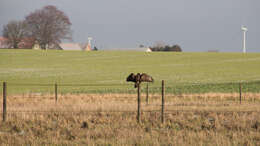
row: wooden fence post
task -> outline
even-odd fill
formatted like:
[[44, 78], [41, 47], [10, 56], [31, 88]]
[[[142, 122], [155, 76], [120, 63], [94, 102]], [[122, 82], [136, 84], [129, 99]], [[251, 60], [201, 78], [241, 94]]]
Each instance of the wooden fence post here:
[[240, 105], [242, 101], [242, 86], [240, 82], [239, 84], [239, 93], [240, 97], [239, 95], [240, 99]]
[[6, 120], [6, 111], [7, 113], [6, 106], [6, 99], [7, 91], [6, 93], [7, 89], [7, 85], [6, 82], [3, 82], [3, 116], [2, 114], [3, 118], [3, 122], [7, 121]]
[[55, 85], [55, 100], [57, 104], [58, 96], [58, 86], [56, 82]]
[[164, 106], [165, 102], [164, 97], [165, 93], [164, 84], [164, 80], [162, 80], [162, 103], [161, 116], [161, 121], [163, 124], [165, 120], [164, 117]]
[[146, 93], [146, 103], [148, 106], [149, 100], [149, 87], [147, 82]]
[[140, 101], [141, 103], [140, 96], [140, 84], [136, 84], [138, 85], [137, 88], [137, 96], [138, 100], [137, 98], [138, 103], [138, 107], [137, 116], [137, 122], [140, 123], [141, 121], [141, 108], [140, 110], [141, 106], [140, 108], [141, 104]]

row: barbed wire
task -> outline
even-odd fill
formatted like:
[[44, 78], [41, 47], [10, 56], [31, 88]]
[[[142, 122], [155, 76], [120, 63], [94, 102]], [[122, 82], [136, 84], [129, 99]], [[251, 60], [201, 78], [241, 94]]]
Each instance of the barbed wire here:
[[[55, 86], [55, 84], [57, 84], [59, 86], [133, 86], [133, 84], [132, 83], [126, 84], [128, 83], [124, 83], [114, 84], [116, 83], [108, 84], [100, 84], [96, 83], [90, 84], [81, 83], [83, 84], [69, 83], [20, 83], [10, 82], [6, 82], [8, 85], [17, 86]], [[184, 83], [169, 83], [172, 84], [174, 86], [200, 86], [206, 85], [204, 86], [214, 85], [212, 86], [216, 85], [237, 84], [241, 83], [242, 84], [249, 84], [251, 83], [260, 84], [260, 80], [257, 80], [253, 81], [243, 81], [225, 82], [207, 83], [190, 82]], [[3, 86], [3, 82], [5, 82], [6, 81], [0, 81], [0, 86]], [[153, 88], [161, 88], [159, 87], [150, 87]], [[150, 84], [150, 86], [153, 86], [153, 84]]]

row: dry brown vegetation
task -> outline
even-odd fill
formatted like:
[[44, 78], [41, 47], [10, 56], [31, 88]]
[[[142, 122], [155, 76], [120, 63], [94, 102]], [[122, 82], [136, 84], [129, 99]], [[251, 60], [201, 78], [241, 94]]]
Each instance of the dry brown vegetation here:
[[178, 95], [166, 95], [166, 106], [165, 123], [161, 125], [160, 117], [161, 100], [160, 95], [151, 95], [149, 99], [149, 104], [145, 104], [145, 95], [142, 95], [142, 123], [137, 125], [136, 118], [136, 110], [137, 106], [135, 94], [94, 94], [60, 95], [57, 104], [53, 95], [41, 95], [37, 94], [23, 95], [13, 95], [7, 97], [7, 112], [8, 110], [7, 123], [0, 122], [0, 143], [3, 145], [87, 145], [101, 144], [112, 145], [210, 145], [260, 145], [260, 94], [247, 93], [243, 95], [243, 100], [241, 106], [239, 103], [239, 94], [227, 94], [210, 93], [206, 94]]

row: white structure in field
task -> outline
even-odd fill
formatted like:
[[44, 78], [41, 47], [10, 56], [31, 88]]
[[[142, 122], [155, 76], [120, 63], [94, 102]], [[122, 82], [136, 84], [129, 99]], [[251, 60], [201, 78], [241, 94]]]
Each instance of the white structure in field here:
[[243, 26], [242, 25], [241, 29], [243, 33], [243, 53], [246, 53], [246, 32], [248, 31], [247, 27]]
[[153, 51], [149, 48], [146, 48], [146, 52], [151, 52]]

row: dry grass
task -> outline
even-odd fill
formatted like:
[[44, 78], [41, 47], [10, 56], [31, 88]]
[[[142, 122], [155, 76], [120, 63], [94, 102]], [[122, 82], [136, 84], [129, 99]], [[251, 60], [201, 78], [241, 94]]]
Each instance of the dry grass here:
[[166, 145], [170, 144], [175, 145], [260, 145], [260, 94], [255, 94], [249, 93], [244, 96], [241, 106], [239, 102], [238, 94], [227, 94], [207, 93], [209, 94], [176, 95], [166, 95], [166, 123], [160, 124], [160, 109], [161, 102], [160, 95], [150, 95], [149, 104], [145, 104], [145, 95], [142, 95], [142, 124], [136, 124], [136, 95], [132, 94], [97, 94], [60, 95], [57, 104], [53, 95], [41, 95], [37, 94], [8, 96], [8, 102], [7, 107], [8, 113], [7, 122], [0, 124], [0, 143], [3, 145], [87, 145], [101, 144], [112, 145]]

